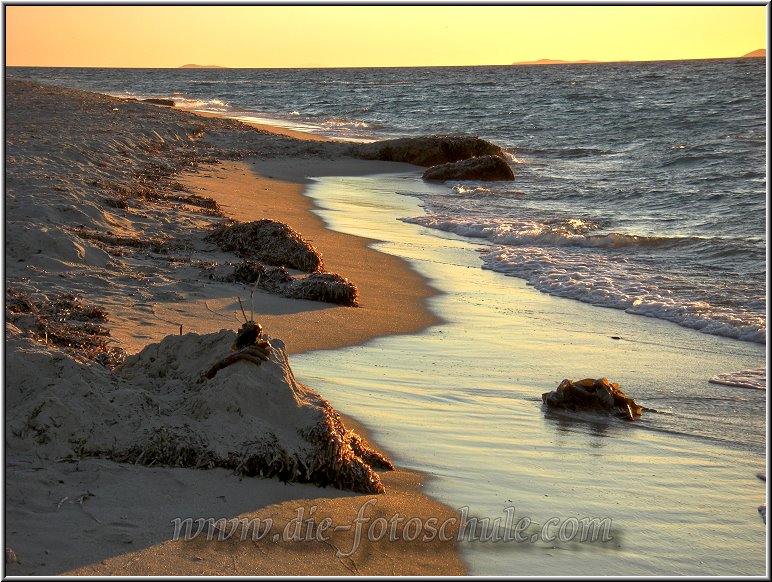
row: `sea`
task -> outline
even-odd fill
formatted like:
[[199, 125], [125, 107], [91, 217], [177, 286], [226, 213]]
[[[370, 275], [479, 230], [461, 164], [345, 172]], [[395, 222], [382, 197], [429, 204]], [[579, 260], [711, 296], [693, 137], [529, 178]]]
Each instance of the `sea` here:
[[[126, 97], [173, 99], [178, 106], [358, 142], [431, 134], [474, 134], [504, 147], [516, 175], [513, 182], [422, 182], [420, 172], [358, 177], [319, 177], [306, 189], [329, 228], [376, 239], [375, 249], [400, 256], [442, 292], [428, 304], [445, 322], [420, 334], [377, 339], [363, 346], [294, 356], [293, 370], [341, 410], [361, 420], [401, 465], [428, 473], [427, 492], [490, 523], [529, 520], [529, 542], [466, 541], [461, 545], [471, 573], [483, 575], [762, 575], [768, 573], [765, 552], [766, 527], [757, 513], [767, 488], [755, 473], [766, 473], [766, 214], [766, 59], [743, 59], [529, 66], [326, 69], [134, 69], [6, 68], [6, 75]], [[554, 389], [563, 378], [599, 377], [605, 374], [652, 410], [634, 423], [549, 413], [541, 405], [541, 393]], [[542, 537], [544, 523], [570, 529], [592, 517], [613, 521], [612, 542], [594, 543]]]
[[425, 213], [405, 220], [483, 241], [480, 267], [525, 280], [541, 292], [665, 320], [708, 333], [764, 344], [766, 333], [766, 59], [750, 59], [536, 66], [337, 69], [7, 69], [7, 77], [22, 77], [125, 97], [173, 99], [178, 107], [206, 110], [345, 140], [366, 141], [427, 134], [474, 134], [506, 148], [517, 176], [513, 183], [455, 184], [447, 191], [424, 196]]

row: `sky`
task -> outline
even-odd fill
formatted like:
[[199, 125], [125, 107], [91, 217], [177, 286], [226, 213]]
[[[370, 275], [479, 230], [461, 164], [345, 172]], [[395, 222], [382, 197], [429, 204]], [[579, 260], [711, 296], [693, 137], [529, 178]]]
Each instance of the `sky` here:
[[766, 46], [767, 6], [549, 6], [199, 6], [66, 6], [5, 5], [6, 66], [143, 67], [176, 67], [190, 63], [236, 67], [345, 67], [501, 65], [543, 59], [617, 61], [657, 60], [736, 57]]

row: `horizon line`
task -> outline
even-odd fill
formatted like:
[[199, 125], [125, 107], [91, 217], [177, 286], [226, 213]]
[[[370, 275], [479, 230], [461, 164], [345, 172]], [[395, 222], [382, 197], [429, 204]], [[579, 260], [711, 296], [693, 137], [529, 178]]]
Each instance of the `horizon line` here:
[[[399, 68], [450, 68], [475, 67], [545, 66], [576, 65], [635, 63], [717, 60], [757, 59], [766, 58], [766, 56], [741, 56], [658, 59], [626, 60], [622, 59], [615, 60], [599, 61], [592, 60], [566, 61], [559, 59], [540, 59], [536, 61], [519, 61], [510, 63], [496, 64], [461, 65], [365, 65], [349, 66], [345, 65], [321, 66], [262, 66], [234, 67], [222, 65], [188, 67], [184, 65], [174, 66], [118, 66], [96, 65], [11, 65], [6, 64], [6, 68], [71, 68], [94, 69], [150, 69], [169, 70], [184, 69], [188, 70], [209, 69], [230, 69], [234, 70], [245, 69], [356, 69]], [[541, 63], [538, 61], [555, 61]]]

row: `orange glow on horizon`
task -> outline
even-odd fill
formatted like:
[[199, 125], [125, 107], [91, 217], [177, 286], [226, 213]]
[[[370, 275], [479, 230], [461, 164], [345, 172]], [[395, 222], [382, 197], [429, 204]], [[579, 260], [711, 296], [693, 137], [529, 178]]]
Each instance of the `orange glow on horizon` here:
[[572, 61], [633, 61], [738, 57], [766, 46], [767, 6], [129, 6], [16, 6], [5, 6], [6, 66], [147, 67], [171, 68], [190, 63], [219, 65], [229, 67], [310, 67], [500, 65], [544, 59]]

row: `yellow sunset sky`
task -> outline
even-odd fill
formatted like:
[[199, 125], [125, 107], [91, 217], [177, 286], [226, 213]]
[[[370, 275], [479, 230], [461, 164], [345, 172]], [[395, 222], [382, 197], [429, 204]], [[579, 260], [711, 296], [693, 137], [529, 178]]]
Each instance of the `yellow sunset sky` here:
[[282, 6], [60, 6], [5, 5], [6, 66], [145, 67], [176, 67], [189, 63], [235, 67], [353, 67], [473, 65], [500, 65], [541, 59], [617, 61], [657, 60], [736, 57], [766, 46], [766, 6]]

